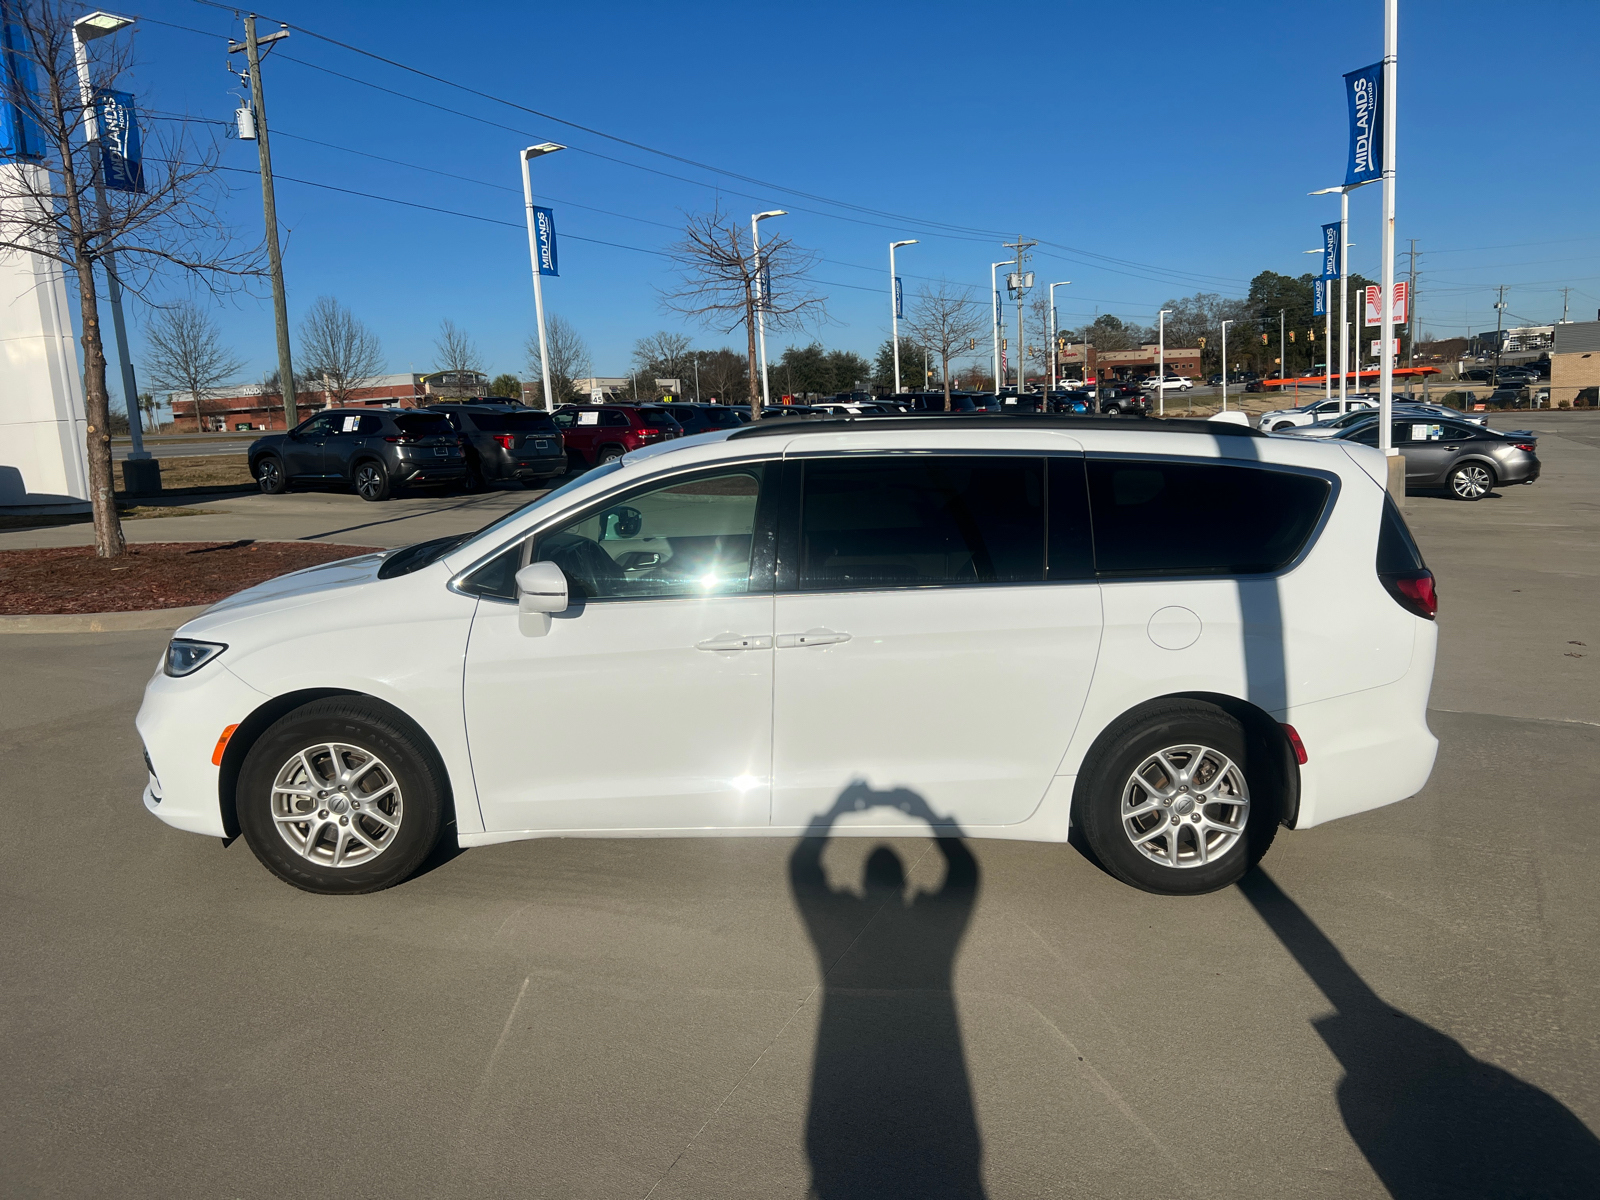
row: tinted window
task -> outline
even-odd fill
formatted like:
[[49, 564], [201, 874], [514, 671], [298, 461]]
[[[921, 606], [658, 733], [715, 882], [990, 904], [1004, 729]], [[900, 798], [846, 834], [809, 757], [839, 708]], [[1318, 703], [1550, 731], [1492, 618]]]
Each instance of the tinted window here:
[[907, 456], [813, 461], [804, 466], [798, 587], [802, 589], [855, 589], [925, 585], [1029, 582], [1044, 579], [1045, 508], [1042, 458], [957, 456], [929, 458]]
[[711, 427], [719, 429], [728, 428], [737, 428], [741, 423], [738, 414], [730, 408], [719, 407], [700, 410], [705, 423]]
[[669, 409], [658, 407], [638, 409], [641, 419], [648, 425], [661, 425], [669, 427], [678, 424]]
[[510, 412], [506, 413], [476, 413], [466, 414], [468, 420], [479, 430], [486, 433], [550, 432], [555, 428], [550, 416], [541, 412]]
[[325, 412], [309, 420], [296, 428], [295, 432], [301, 436], [310, 437], [320, 437], [325, 436], [332, 432], [338, 425], [338, 414]]
[[382, 420], [378, 415], [346, 412], [334, 414], [334, 433], [341, 435], [374, 435], [382, 432]]
[[402, 433], [412, 437], [453, 436], [454, 430], [449, 421], [441, 415], [433, 413], [409, 413], [395, 416], [395, 423]]
[[1318, 520], [1331, 490], [1325, 481], [1313, 477], [1255, 467], [1219, 464], [1093, 459], [1087, 462], [1096, 565], [1100, 573], [1116, 575], [1257, 573], [1274, 570], [1295, 559]]
[[753, 466], [675, 482], [630, 495], [541, 536], [533, 559], [557, 562], [567, 576], [573, 595], [591, 599], [662, 598], [748, 592], [762, 467]]
[[1385, 495], [1378, 545], [1376, 569], [1381, 574], [1405, 574], [1425, 569], [1424, 561], [1400, 512], [1390, 496]]
[[1095, 572], [1084, 462], [1081, 456], [1055, 457], [1048, 460], [1048, 509], [1047, 576], [1052, 581], [1094, 578]]
[[603, 410], [596, 413], [580, 413], [579, 424], [594, 424], [595, 422], [587, 419], [592, 416], [600, 418], [598, 423], [605, 427], [628, 427], [630, 423], [626, 414], [619, 410]]

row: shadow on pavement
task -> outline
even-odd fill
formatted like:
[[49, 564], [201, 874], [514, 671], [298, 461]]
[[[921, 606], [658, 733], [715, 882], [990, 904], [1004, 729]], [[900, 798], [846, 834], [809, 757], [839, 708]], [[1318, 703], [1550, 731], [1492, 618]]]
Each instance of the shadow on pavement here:
[[[953, 961], [978, 896], [980, 871], [955, 822], [936, 816], [921, 796], [904, 788], [876, 792], [863, 782], [846, 788], [830, 812], [816, 818], [789, 860], [791, 889], [816, 951], [823, 982], [823, 999], [815, 1052], [805, 1142], [812, 1173], [812, 1194], [823, 1199], [984, 1197], [981, 1175], [982, 1150], [952, 987]], [[829, 831], [840, 813], [887, 805], [927, 820], [946, 863], [946, 878], [938, 891], [907, 891], [905, 864], [891, 847], [879, 845], [867, 859], [861, 891], [830, 888], [820, 863]]]
[[1314, 1025], [1345, 1071], [1336, 1096], [1347, 1130], [1395, 1200], [1440, 1197], [1594, 1197], [1600, 1194], [1600, 1140], [1561, 1102], [1498, 1067], [1476, 1059], [1455, 1040], [1385, 1003], [1348, 963], [1338, 949], [1267, 873], [1257, 868], [1237, 886], [1337, 1011]]

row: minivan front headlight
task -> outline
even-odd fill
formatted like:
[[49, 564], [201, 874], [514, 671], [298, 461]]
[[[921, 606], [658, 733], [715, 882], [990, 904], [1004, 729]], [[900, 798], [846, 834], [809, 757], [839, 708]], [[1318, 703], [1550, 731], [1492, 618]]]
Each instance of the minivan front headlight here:
[[226, 650], [227, 645], [184, 639], [174, 639], [169, 642], [164, 663], [164, 673], [170, 677], [182, 677], [190, 675]]

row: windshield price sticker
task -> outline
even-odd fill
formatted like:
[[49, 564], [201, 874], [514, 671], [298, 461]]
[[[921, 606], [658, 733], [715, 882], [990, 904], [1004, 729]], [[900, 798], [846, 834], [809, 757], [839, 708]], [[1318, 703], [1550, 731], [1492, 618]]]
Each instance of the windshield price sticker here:
[[360, 420], [359, 416], [355, 415], [348, 415], [343, 417], [343, 422], [341, 432], [350, 433], [356, 431]]

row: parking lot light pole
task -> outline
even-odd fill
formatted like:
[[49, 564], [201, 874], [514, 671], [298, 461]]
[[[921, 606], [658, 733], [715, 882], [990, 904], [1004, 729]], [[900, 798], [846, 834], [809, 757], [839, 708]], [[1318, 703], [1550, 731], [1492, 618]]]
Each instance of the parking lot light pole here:
[[1223, 370], [1222, 375], [1222, 411], [1227, 411], [1228, 357], [1226, 351], [1228, 326], [1234, 323], [1232, 319], [1221, 321], [1221, 353]]
[[547, 412], [554, 409], [545, 320], [542, 299], [542, 287], [537, 234], [529, 165], [531, 159], [564, 149], [562, 145], [554, 143], [544, 143], [524, 149], [520, 156], [521, 170], [525, 202], [525, 211], [532, 269], [544, 404]]
[[1057, 320], [1054, 299], [1054, 289], [1059, 286], [1070, 286], [1071, 280], [1049, 284], [1050, 353], [1051, 357], [1051, 367], [1050, 388], [1051, 392], [1056, 391], [1058, 380]]
[[1172, 310], [1161, 309], [1158, 315], [1158, 371], [1156, 379], [1159, 399], [1159, 415], [1164, 416], [1165, 379], [1164, 360], [1164, 320], [1166, 315], [1170, 315]]
[[[1324, 353], [1325, 363], [1325, 400], [1331, 400], [1332, 379], [1331, 374], [1331, 310], [1325, 290], [1324, 299], [1325, 331]], [[1325, 248], [1316, 248], [1302, 253], [1320, 255], [1325, 254]]]
[[892, 330], [894, 373], [894, 390], [897, 395], [901, 392], [900, 360], [898, 338], [898, 322], [900, 307], [900, 298], [897, 277], [895, 271], [895, 250], [900, 247], [918, 244], [918, 239], [891, 242], [889, 247], [890, 267]]
[[1001, 377], [1001, 358], [997, 267], [1004, 265], [1013, 265], [1016, 260], [1009, 260], [991, 264], [991, 292], [993, 343], [994, 395], [998, 397], [1001, 392], [1003, 381]]
[[1347, 186], [1337, 186], [1313, 191], [1310, 195], [1338, 194], [1341, 199], [1340, 232], [1340, 262], [1339, 266], [1341, 333], [1339, 341], [1340, 371], [1340, 412], [1345, 411], [1347, 395], [1347, 378], [1349, 362], [1348, 348], [1350, 327], [1348, 312], [1348, 193], [1354, 188]]
[[[89, 144], [97, 206], [102, 225], [110, 225], [109, 214], [100, 164], [98, 123], [86, 43], [91, 40], [117, 32], [134, 24], [134, 19], [97, 11], [75, 21], [72, 29], [75, 66], [84, 113], [83, 122], [85, 139]], [[101, 257], [106, 270], [108, 296], [132, 444], [129, 459], [142, 460], [151, 457], [143, 448], [142, 427], [133, 368], [129, 352], [121, 289], [112, 254]]]
[[[765, 294], [764, 280], [759, 246], [758, 225], [760, 221], [777, 216], [786, 215], [786, 210], [771, 210], [752, 215], [752, 246], [756, 271], [757, 291], [757, 312], [762, 384], [762, 407], [770, 407], [770, 394], [765, 344], [765, 328], [764, 315], [769, 298]], [[755, 414], [759, 420], [760, 414]]]

